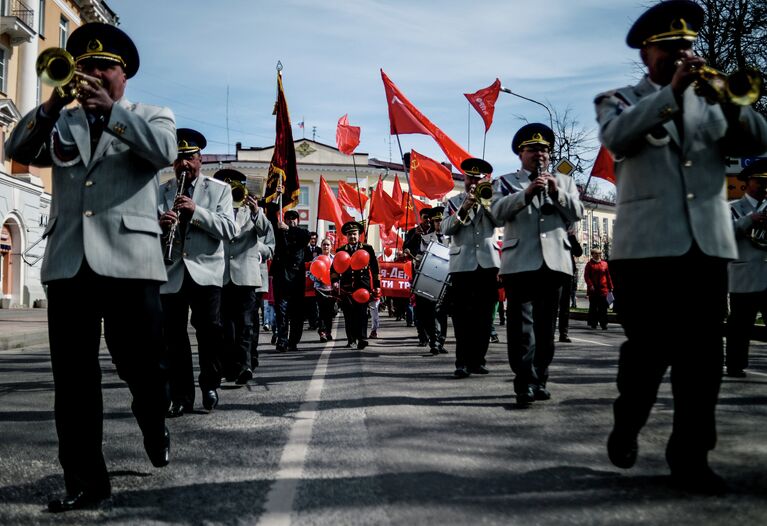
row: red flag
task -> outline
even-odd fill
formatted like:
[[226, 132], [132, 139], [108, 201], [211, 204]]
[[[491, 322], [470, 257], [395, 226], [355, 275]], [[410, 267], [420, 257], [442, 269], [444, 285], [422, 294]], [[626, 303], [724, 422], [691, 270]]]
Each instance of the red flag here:
[[347, 113], [338, 120], [336, 139], [338, 148], [343, 154], [352, 155], [355, 148], [360, 144], [360, 127], [349, 125]]
[[381, 177], [379, 175], [379, 181], [371, 197], [369, 213], [369, 224], [383, 224], [386, 228], [390, 228], [395, 225], [403, 213], [400, 203], [396, 201], [383, 191], [383, 185]]
[[411, 190], [413, 194], [426, 197], [432, 199], [441, 199], [454, 188], [454, 183], [451, 171], [445, 166], [434, 160], [419, 153], [411, 149], [411, 161], [410, 174]]
[[404, 192], [403, 195], [402, 205], [403, 215], [398, 224], [399, 228], [406, 230], [415, 227], [416, 224], [420, 222], [420, 211], [425, 208], [429, 208], [428, 204], [417, 199], [412, 198], [409, 192]]
[[599, 151], [591, 172], [591, 176], [604, 179], [616, 185], [616, 178], [614, 170], [614, 160], [610, 152], [602, 145]]
[[300, 184], [297, 169], [294, 145], [287, 103], [284, 94], [281, 73], [278, 71], [278, 92], [274, 110], [276, 117], [276, 136], [273, 155], [268, 171], [264, 197], [267, 203], [277, 199], [276, 188], [279, 183], [283, 185], [282, 204], [282, 209], [286, 210], [295, 207], [298, 203], [298, 198], [300, 191]]
[[392, 192], [391, 197], [400, 204], [402, 201], [402, 190], [398, 176], [399, 175], [395, 175]]
[[382, 244], [382, 248], [392, 248], [396, 249], [400, 243], [399, 237], [396, 230], [391, 227], [387, 227], [379, 224], [379, 236]]
[[486, 132], [488, 131], [492, 123], [494, 112], [494, 107], [500, 92], [501, 83], [498, 78], [493, 84], [474, 93], [464, 94], [470, 103], [481, 116], [484, 121]]
[[343, 225], [342, 210], [335, 195], [322, 175], [321, 174], [318, 202], [317, 218], [335, 223], [336, 229], [340, 231], [341, 226]]
[[359, 191], [352, 186], [342, 181], [339, 181], [338, 202], [341, 207], [343, 220], [345, 222], [353, 220], [360, 221], [364, 220], [364, 211], [368, 198], [364, 193]]
[[381, 69], [381, 74], [385, 89], [389, 113], [391, 134], [423, 134], [432, 136], [453, 165], [460, 169], [461, 162], [472, 156], [424, 116], [404, 95]]

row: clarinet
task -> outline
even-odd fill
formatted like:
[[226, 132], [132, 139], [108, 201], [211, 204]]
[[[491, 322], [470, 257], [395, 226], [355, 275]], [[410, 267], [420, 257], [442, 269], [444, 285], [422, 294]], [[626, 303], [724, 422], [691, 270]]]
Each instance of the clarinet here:
[[[555, 212], [555, 206], [551, 198], [548, 193], [548, 183], [543, 188], [540, 195], [541, 199], [541, 213], [545, 215], [549, 215]], [[544, 167], [543, 159], [539, 159], [538, 164], [538, 177], [542, 174], [545, 168]]]
[[[173, 265], [173, 259], [172, 255], [174, 242], [179, 222], [178, 218], [169, 228], [166, 240], [164, 260], [166, 265]], [[183, 194], [185, 182], [188, 172], [185, 170], [180, 173], [180, 179], [176, 195], [174, 198], [174, 203], [177, 198]], [[173, 211], [177, 211], [174, 206]]]

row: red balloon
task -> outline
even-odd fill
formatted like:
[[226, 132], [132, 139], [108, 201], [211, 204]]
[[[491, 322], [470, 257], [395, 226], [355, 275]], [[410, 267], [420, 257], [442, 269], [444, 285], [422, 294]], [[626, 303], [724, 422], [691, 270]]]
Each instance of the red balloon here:
[[310, 267], [310, 271], [313, 276], [322, 281], [325, 282], [324, 278], [325, 274], [329, 276], [329, 269], [326, 263], [321, 260], [317, 259], [311, 263]]
[[348, 269], [350, 264], [351, 256], [348, 252], [344, 251], [339, 251], [336, 255], [333, 261], [333, 268], [337, 273], [342, 274]]
[[328, 267], [329, 269], [331, 265], [331, 261], [329, 256], [327, 255], [320, 255], [318, 256], [317, 256], [316, 260], [324, 261]]
[[368, 303], [370, 299], [370, 293], [367, 289], [359, 288], [352, 294], [352, 298], [359, 303]]
[[370, 257], [368, 252], [365, 250], [357, 250], [351, 257], [350, 265], [353, 270], [360, 270], [368, 266], [369, 261]]
[[393, 249], [390, 247], [386, 247], [384, 250], [384, 252], [387, 257], [392, 255], [391, 254], [393, 253]]

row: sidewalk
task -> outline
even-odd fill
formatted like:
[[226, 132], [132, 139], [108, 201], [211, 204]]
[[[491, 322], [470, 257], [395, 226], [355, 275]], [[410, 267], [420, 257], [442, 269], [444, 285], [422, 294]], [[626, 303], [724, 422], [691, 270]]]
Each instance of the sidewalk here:
[[47, 316], [47, 309], [37, 308], [33, 309], [0, 309], [0, 351], [36, 345], [46, 345], [48, 341]]

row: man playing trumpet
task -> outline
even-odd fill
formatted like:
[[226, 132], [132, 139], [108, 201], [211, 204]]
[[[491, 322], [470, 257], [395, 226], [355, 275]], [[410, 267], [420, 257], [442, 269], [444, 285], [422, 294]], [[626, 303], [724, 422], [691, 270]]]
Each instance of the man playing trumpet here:
[[[617, 184], [617, 214], [611, 258], [612, 275], [620, 318], [628, 340], [621, 346], [617, 383], [619, 395], [614, 404], [614, 426], [607, 443], [608, 456], [614, 465], [628, 469], [636, 462], [638, 447], [637, 437], [648, 418], [666, 369], [670, 366], [674, 405], [673, 429], [665, 454], [674, 481], [684, 489], [707, 493], [723, 493], [726, 483], [708, 466], [708, 453], [716, 444], [715, 412], [722, 372], [722, 341], [727, 289], [727, 261], [737, 258], [737, 248], [725, 192], [725, 156], [755, 156], [767, 150], [767, 121], [750, 107], [711, 102], [698, 95], [693, 85], [699, 78], [697, 71], [705, 61], [691, 50], [704, 18], [703, 8], [689, 0], [670, 0], [654, 5], [633, 24], [626, 38], [628, 46], [639, 50], [648, 73], [638, 84], [599, 94], [595, 101], [601, 142], [614, 155]], [[661, 334], [657, 320], [675, 320], [678, 331]], [[658, 277], [673, 285], [673, 301], [665, 301]]]

